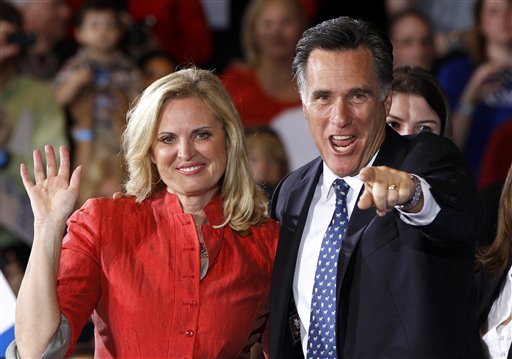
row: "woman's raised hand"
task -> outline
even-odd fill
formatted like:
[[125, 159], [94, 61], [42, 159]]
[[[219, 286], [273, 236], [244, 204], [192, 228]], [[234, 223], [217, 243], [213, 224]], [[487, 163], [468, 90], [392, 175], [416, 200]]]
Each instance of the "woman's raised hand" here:
[[58, 167], [53, 147], [47, 144], [45, 147], [46, 163], [46, 175], [43, 166], [43, 161], [41, 153], [38, 149], [33, 152], [35, 185], [32, 180], [25, 164], [21, 164], [20, 171], [23, 182], [30, 199], [35, 221], [38, 222], [44, 222], [49, 220], [56, 221], [66, 220], [73, 210], [78, 197], [80, 184], [82, 167], [80, 166], [75, 169], [70, 178], [70, 158], [68, 149], [64, 146], [60, 146], [60, 166]]

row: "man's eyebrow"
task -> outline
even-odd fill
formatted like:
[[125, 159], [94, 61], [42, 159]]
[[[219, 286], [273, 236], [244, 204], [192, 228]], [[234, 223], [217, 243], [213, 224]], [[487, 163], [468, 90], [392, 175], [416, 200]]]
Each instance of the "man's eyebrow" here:
[[348, 91], [347, 95], [350, 96], [358, 94], [361, 95], [361, 94], [368, 95], [373, 95], [373, 91], [369, 88], [363, 87], [355, 87], [357, 88], [353, 88]]
[[312, 97], [315, 98], [326, 95], [328, 95], [332, 92], [329, 90], [325, 90], [322, 89], [318, 90], [314, 90], [311, 94]]

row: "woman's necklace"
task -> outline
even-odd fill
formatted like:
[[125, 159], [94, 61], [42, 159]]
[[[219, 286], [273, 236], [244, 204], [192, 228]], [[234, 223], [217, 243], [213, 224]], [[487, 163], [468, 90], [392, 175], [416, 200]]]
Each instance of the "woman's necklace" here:
[[200, 248], [200, 280], [201, 280], [205, 277], [208, 270], [209, 264], [209, 259], [207, 249], [203, 239], [203, 237], [201, 229], [201, 224], [196, 224], [196, 227], [198, 235]]

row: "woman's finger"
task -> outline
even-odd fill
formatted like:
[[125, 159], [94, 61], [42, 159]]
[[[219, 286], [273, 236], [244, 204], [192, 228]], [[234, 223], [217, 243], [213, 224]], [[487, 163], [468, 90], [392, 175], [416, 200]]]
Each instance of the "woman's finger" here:
[[35, 184], [39, 183], [45, 180], [45, 174], [43, 168], [43, 164], [41, 152], [38, 150], [34, 150], [33, 154], [34, 168]]
[[27, 193], [29, 189], [34, 186], [34, 183], [33, 183], [27, 168], [25, 164], [22, 163], [20, 166], [20, 173], [24, 186], [27, 191]]
[[63, 175], [66, 179], [69, 178], [70, 172], [70, 158], [68, 149], [64, 146], [61, 146], [59, 150], [60, 152], [60, 158], [59, 175]]
[[48, 177], [52, 176], [53, 177], [57, 175], [57, 166], [55, 154], [53, 147], [54, 146], [48, 145], [47, 145], [43, 148], [45, 149], [46, 163], [46, 167], [47, 177]]
[[80, 187], [82, 170], [83, 167], [80, 165], [74, 170], [71, 176], [70, 183], [70, 187], [74, 189], [78, 192]]

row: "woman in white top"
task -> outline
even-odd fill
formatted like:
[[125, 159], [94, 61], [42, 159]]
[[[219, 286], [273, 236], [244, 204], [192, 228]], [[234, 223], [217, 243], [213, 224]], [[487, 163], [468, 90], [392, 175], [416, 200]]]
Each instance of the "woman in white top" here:
[[477, 278], [479, 285], [479, 321], [484, 349], [489, 358], [495, 359], [502, 358], [512, 358], [511, 346], [512, 342], [512, 234], [512, 167], [511, 165], [501, 193], [498, 217], [497, 235], [495, 241], [487, 248], [480, 251], [477, 256], [477, 264], [480, 268]]

